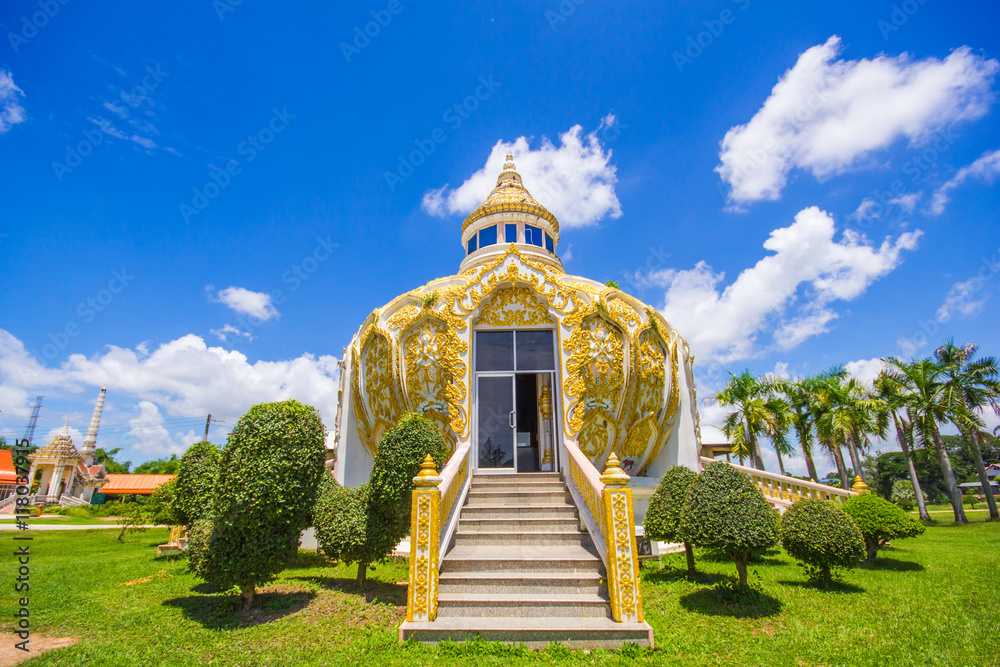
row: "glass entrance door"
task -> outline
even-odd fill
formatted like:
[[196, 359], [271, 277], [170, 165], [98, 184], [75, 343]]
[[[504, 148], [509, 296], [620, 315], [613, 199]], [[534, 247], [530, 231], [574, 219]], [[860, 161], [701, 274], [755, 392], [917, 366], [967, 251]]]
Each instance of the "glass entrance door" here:
[[480, 375], [478, 379], [477, 396], [478, 409], [477, 414], [478, 423], [477, 428], [478, 468], [515, 470], [515, 432], [514, 375]]

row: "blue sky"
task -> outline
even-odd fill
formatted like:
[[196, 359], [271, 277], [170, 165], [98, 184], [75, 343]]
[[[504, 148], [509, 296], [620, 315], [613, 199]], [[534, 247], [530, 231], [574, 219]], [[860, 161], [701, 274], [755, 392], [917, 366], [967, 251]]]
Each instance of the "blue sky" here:
[[[20, 435], [35, 395], [46, 395], [38, 432], [41, 438], [64, 423], [83, 430], [99, 388], [109, 386], [102, 446], [122, 446], [133, 462], [183, 450], [201, 431], [208, 411], [231, 424], [251, 403], [292, 395], [319, 406], [332, 427], [338, 358], [364, 316], [399, 293], [456, 270], [462, 256], [458, 230], [465, 212], [486, 194], [510, 146], [527, 185], [562, 221], [561, 252], [569, 272], [619, 284], [665, 313], [696, 350], [701, 396], [710, 395], [729, 369], [807, 375], [841, 362], [865, 376], [882, 355], [928, 354], [946, 335], [1000, 353], [995, 294], [1000, 245], [997, 6], [928, 1], [769, 4], [751, 0], [699, 3], [514, 2], [457, 6], [406, 1], [281, 7], [249, 0], [183, 3], [16, 2], [0, 8], [0, 261], [0, 434]], [[706, 407], [703, 423], [718, 420], [717, 410]], [[211, 439], [222, 441], [227, 424], [219, 424]]]

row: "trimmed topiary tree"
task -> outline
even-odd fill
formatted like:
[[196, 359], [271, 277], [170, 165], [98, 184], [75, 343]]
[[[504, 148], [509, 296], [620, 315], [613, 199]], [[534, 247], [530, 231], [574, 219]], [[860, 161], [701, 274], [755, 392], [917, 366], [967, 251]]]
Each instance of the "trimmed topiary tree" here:
[[213, 525], [201, 556], [190, 561], [191, 567], [202, 578], [223, 588], [239, 586], [246, 609], [252, 605], [257, 587], [271, 581], [297, 551], [300, 533], [307, 525], [324, 469], [326, 452], [324, 427], [316, 409], [293, 400], [256, 405], [240, 418], [230, 435], [222, 456], [212, 515]]
[[689, 468], [682, 466], [673, 466], [662, 478], [651, 499], [643, 521], [644, 534], [650, 540], [670, 542], [684, 542], [688, 574], [695, 575], [695, 564], [692, 544], [682, 538], [680, 529], [686, 497], [691, 487], [698, 478], [698, 474]]
[[739, 588], [748, 590], [747, 565], [750, 558], [776, 545], [780, 538], [779, 528], [780, 518], [748, 476], [725, 463], [716, 462], [707, 464], [691, 488], [685, 504], [680, 533], [683, 540], [697, 546], [722, 550], [733, 560], [739, 574]]
[[921, 523], [894, 504], [870, 493], [863, 493], [848, 500], [843, 506], [843, 510], [854, 520], [864, 539], [868, 561], [875, 561], [878, 551], [890, 540], [914, 537], [923, 533], [926, 529]]
[[840, 569], [850, 569], [854, 563], [865, 556], [865, 543], [860, 531], [851, 518], [835, 504], [829, 501], [817, 499], [802, 499], [792, 504], [786, 511], [781, 520], [782, 546], [790, 555], [803, 563], [807, 576], [828, 583], [832, 580], [834, 571]]
[[410, 530], [411, 498], [414, 478], [419, 471], [423, 460], [429, 453], [439, 471], [447, 463], [450, 452], [439, 432], [430, 421], [419, 415], [410, 413], [402, 417], [383, 437], [378, 446], [369, 483], [357, 489], [335, 489], [326, 483], [322, 506], [317, 506], [314, 515], [317, 540], [327, 556], [349, 563], [358, 562], [357, 582], [361, 587], [365, 584], [368, 565], [385, 560]]
[[182, 457], [175, 482], [175, 507], [181, 524], [188, 525], [200, 520], [210, 518], [215, 488], [220, 467], [221, 453], [217, 446], [207, 441], [193, 443]]

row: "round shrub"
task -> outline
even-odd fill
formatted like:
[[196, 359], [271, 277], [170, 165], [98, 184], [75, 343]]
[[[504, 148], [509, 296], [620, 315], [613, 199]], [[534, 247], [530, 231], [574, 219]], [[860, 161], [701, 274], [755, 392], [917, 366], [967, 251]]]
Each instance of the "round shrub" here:
[[325, 474], [321, 481], [316, 504], [313, 511], [314, 526], [317, 542], [328, 557], [346, 563], [359, 563], [371, 560], [368, 550], [367, 531], [367, 485], [352, 489], [340, 486], [331, 474]]
[[404, 415], [383, 437], [378, 446], [369, 483], [356, 489], [345, 489], [325, 481], [322, 499], [313, 512], [318, 541], [327, 555], [349, 563], [358, 562], [357, 583], [365, 585], [367, 565], [385, 560], [410, 530], [410, 522], [413, 481], [427, 455], [432, 457], [439, 471], [451, 455], [441, 435], [430, 421], [418, 414]]
[[859, 530], [851, 518], [835, 504], [825, 500], [813, 499], [803, 499], [792, 504], [786, 511], [781, 520], [782, 545], [789, 554], [804, 564], [807, 576], [827, 582], [831, 580], [834, 571], [838, 569], [850, 569], [855, 562], [865, 556], [865, 543]]
[[692, 486], [686, 500], [680, 533], [684, 540], [698, 546], [722, 550], [733, 560], [738, 570], [740, 588], [748, 589], [746, 568], [750, 557], [764, 552], [778, 543], [780, 518], [748, 476], [725, 463], [715, 462], [707, 465]]
[[[643, 521], [644, 534], [650, 540], [670, 542], [683, 541], [680, 531], [686, 497], [691, 487], [698, 478], [697, 472], [683, 466], [673, 466], [661, 479], [651, 499]], [[689, 574], [693, 574], [695, 569], [692, 545], [684, 541]]]
[[864, 493], [849, 499], [842, 508], [854, 521], [863, 536], [868, 560], [874, 561], [878, 551], [890, 540], [917, 536], [923, 533], [925, 529], [921, 523], [892, 503], [869, 493]]
[[157, 487], [150, 496], [146, 504], [146, 508], [149, 514], [148, 519], [150, 523], [157, 525], [181, 525], [186, 523], [178, 510], [176, 499], [176, 477], [168, 482]]
[[256, 405], [240, 418], [229, 436], [227, 445], [223, 451], [212, 514], [213, 526], [204, 557], [197, 560], [196, 573], [207, 581], [223, 588], [240, 587], [245, 607], [250, 607], [257, 587], [271, 581], [297, 552], [299, 536], [308, 523], [324, 468], [326, 454], [324, 426], [316, 409], [293, 400]]
[[199, 520], [210, 518], [215, 487], [219, 471], [221, 455], [219, 448], [207, 441], [193, 443], [182, 457], [175, 482], [175, 505], [181, 523], [187, 525]]

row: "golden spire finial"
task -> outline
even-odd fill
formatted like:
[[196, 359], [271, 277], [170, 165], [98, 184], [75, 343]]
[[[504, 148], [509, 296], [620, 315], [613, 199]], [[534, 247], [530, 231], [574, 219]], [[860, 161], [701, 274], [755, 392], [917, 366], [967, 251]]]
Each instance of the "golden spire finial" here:
[[413, 480], [415, 486], [420, 487], [437, 486], [442, 480], [437, 476], [437, 472], [433, 458], [428, 454], [421, 464], [421, 469]]
[[606, 462], [604, 471], [600, 478], [601, 482], [606, 486], [615, 487], [625, 486], [631, 478], [620, 468], [620, 462], [616, 454], [613, 451]]

